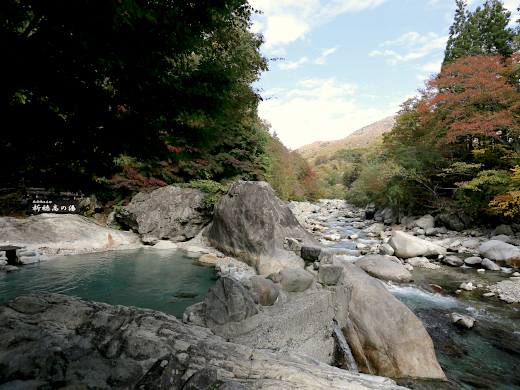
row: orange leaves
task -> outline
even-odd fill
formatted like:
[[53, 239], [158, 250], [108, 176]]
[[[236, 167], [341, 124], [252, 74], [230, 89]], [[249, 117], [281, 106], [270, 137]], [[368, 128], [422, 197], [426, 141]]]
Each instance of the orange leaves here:
[[504, 60], [499, 56], [478, 56], [461, 58], [444, 66], [440, 74], [426, 82], [426, 88], [421, 93], [421, 100], [416, 111], [421, 115], [421, 125], [432, 126], [435, 132], [437, 144], [457, 142], [462, 137], [481, 135], [506, 142], [513, 136], [519, 134], [518, 118], [520, 117], [520, 98], [516, 88], [513, 84], [517, 83], [519, 78], [518, 70], [520, 61], [520, 54], [516, 53], [510, 58]]

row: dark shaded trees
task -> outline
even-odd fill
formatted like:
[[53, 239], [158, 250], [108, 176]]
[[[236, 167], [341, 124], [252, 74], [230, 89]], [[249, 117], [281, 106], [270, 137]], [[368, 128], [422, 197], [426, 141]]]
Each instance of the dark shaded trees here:
[[[235, 161], [247, 161], [240, 146], [248, 136], [256, 113], [255, 108], [260, 98], [250, 85], [267, 67], [267, 60], [257, 52], [263, 38], [248, 31], [252, 9], [245, 0], [168, 1], [116, 0], [82, 0], [71, 2], [59, 0], [51, 2], [9, 0], [1, 7], [2, 33], [1, 47], [7, 68], [0, 101], [4, 123], [10, 124], [2, 133], [2, 156], [9, 162], [8, 169], [1, 173], [3, 182], [24, 178], [32, 184], [85, 190], [121, 171], [125, 161], [136, 161], [141, 174], [166, 182], [181, 181], [204, 175], [196, 172], [200, 165], [210, 165], [205, 156], [216, 154], [216, 164], [224, 160], [240, 169]], [[225, 168], [219, 166], [207, 172], [224, 172]], [[118, 166], [113, 163], [117, 158], [123, 163]]]

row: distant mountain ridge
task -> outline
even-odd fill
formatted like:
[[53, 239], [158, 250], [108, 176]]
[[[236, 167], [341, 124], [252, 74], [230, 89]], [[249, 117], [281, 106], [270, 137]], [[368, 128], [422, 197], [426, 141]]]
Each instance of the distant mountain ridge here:
[[303, 146], [295, 150], [306, 159], [314, 158], [319, 155], [330, 154], [342, 149], [353, 149], [367, 146], [383, 134], [391, 130], [395, 123], [395, 115], [394, 115], [373, 123], [355, 131], [343, 139], [332, 141], [316, 141], [310, 144]]

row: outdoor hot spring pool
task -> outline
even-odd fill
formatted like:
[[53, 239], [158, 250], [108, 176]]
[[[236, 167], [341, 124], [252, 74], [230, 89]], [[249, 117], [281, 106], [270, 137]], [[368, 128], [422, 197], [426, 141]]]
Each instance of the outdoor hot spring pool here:
[[216, 278], [215, 269], [193, 265], [195, 259], [188, 257], [188, 252], [182, 249], [168, 250], [138, 249], [139, 250], [111, 251], [59, 257], [42, 263], [20, 266], [18, 271], [0, 273], [0, 306], [15, 297], [26, 293], [44, 291], [76, 296], [95, 301], [116, 305], [134, 306], [156, 310], [181, 317], [186, 307], [203, 300], [210, 287], [215, 284]]

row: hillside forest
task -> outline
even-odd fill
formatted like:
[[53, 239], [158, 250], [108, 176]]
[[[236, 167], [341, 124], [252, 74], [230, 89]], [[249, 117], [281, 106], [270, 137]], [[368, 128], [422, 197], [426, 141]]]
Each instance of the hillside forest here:
[[94, 195], [111, 206], [124, 205], [134, 193], [168, 185], [193, 186], [212, 193], [223, 194], [233, 180], [266, 180], [283, 200], [312, 200], [343, 197], [357, 205], [375, 203], [407, 213], [421, 213], [452, 209], [462, 210], [477, 221], [520, 216], [520, 28], [510, 28], [511, 14], [499, 0], [487, 0], [473, 12], [468, 11], [466, 0], [455, 0], [457, 10], [450, 30], [441, 72], [430, 77], [412, 99], [403, 102], [398, 114], [368, 126], [337, 142], [317, 142], [293, 152], [284, 146], [268, 122], [259, 118], [257, 109], [262, 97], [253, 85], [273, 60], [259, 53], [264, 37], [251, 31], [251, 17], [256, 12], [246, 0], [171, 1], [151, 2], [140, 0], [79, 0], [71, 3], [58, 0], [51, 2], [8, 0], [0, 10], [6, 71], [1, 104], [5, 124], [17, 124], [2, 132], [2, 156], [8, 163], [1, 172], [0, 215], [16, 211], [16, 201], [28, 187], [50, 188], [53, 192], [72, 191]]
[[395, 208], [404, 213], [425, 212], [454, 208], [461, 210], [476, 221], [491, 221], [495, 218], [514, 218], [520, 216], [520, 79], [519, 29], [508, 28], [511, 13], [503, 7], [502, 1], [489, 0], [472, 12], [466, 10], [466, 0], [456, 0], [457, 11], [451, 28], [441, 71], [429, 78], [413, 98], [403, 103], [391, 131], [383, 135], [382, 140], [371, 145], [363, 154], [363, 158], [355, 163], [343, 174], [344, 184], [350, 186], [346, 199], [358, 204], [373, 202]]
[[246, 0], [170, 1], [151, 2], [140, 0], [80, 0], [72, 2], [57, 0], [52, 2], [7, 0], [0, 10], [3, 36], [2, 45], [7, 75], [1, 90], [3, 122], [12, 126], [2, 133], [1, 155], [6, 163], [0, 174], [0, 183], [4, 191], [2, 213], [7, 213], [13, 199], [29, 187], [47, 188], [58, 194], [63, 190], [97, 195], [103, 201], [123, 205], [133, 193], [172, 184], [197, 186], [207, 191], [224, 191], [233, 180], [268, 180], [283, 199], [317, 199], [322, 195], [315, 184], [315, 175], [305, 160], [285, 147], [278, 138], [269, 134], [269, 124], [258, 118], [257, 107], [262, 98], [252, 85], [269, 66], [269, 60], [258, 52], [264, 37], [251, 31], [251, 16], [256, 12]]

